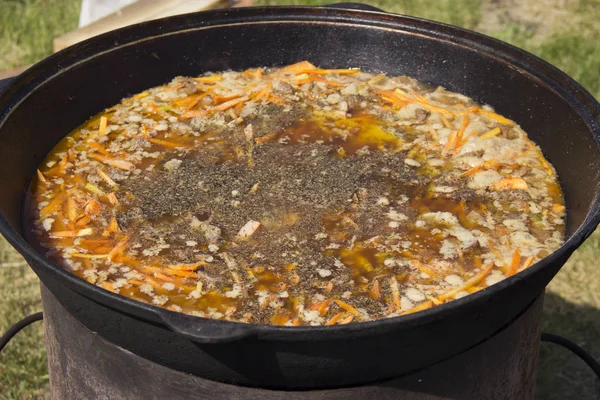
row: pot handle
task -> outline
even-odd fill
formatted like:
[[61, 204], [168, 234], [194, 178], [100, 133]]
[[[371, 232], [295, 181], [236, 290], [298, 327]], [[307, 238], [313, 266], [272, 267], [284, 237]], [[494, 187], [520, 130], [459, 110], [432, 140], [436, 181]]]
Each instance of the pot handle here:
[[12, 85], [17, 78], [17, 76], [12, 77], [3, 79], [0, 79], [0, 96], [2, 96]]
[[196, 321], [190, 322], [190, 316], [180, 313], [168, 311], [161, 311], [159, 314], [164, 323], [174, 332], [187, 338], [195, 342], [203, 344], [219, 344], [228, 343], [252, 337], [258, 333], [256, 326], [249, 324], [215, 320], [206, 318], [195, 317]]
[[385, 12], [385, 11], [379, 8], [367, 4], [351, 2], [343, 2], [339, 3], [335, 3], [322, 6], [328, 8], [338, 8], [356, 10], [364, 11]]

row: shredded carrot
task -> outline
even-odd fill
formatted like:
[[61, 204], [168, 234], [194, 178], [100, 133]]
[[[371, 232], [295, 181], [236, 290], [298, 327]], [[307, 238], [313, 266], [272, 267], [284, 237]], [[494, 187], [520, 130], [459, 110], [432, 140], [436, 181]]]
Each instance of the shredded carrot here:
[[330, 326], [333, 325], [338, 322], [345, 313], [344, 312], [340, 312], [334, 316], [325, 323], [326, 326]]
[[517, 177], [508, 177], [494, 183], [488, 187], [488, 189], [497, 191], [512, 190], [528, 190], [528, 185], [524, 179]]
[[79, 230], [63, 231], [59, 231], [51, 232], [50, 235], [52, 237], [62, 238], [75, 237], [79, 237], [92, 235], [94, 232], [93, 228], [86, 228], [84, 229]]
[[311, 74], [324, 75], [330, 74], [347, 75], [354, 75], [360, 73], [360, 69], [314, 69], [306, 71]]
[[205, 262], [203, 261], [199, 261], [195, 263], [186, 264], [172, 265], [167, 265], [167, 269], [168, 268], [175, 270], [184, 271], [193, 271], [197, 270], [200, 265], [204, 266], [209, 265]]
[[115, 232], [113, 233], [119, 232], [120, 229], [115, 215], [113, 215], [112, 218], [111, 218], [108, 226], [107, 229], [109, 232]]
[[435, 297], [429, 296], [427, 296], [428, 299], [433, 302], [433, 304], [437, 306], [438, 305], [440, 305], [444, 303]]
[[277, 104], [283, 106], [285, 106], [286, 103], [284, 99], [281, 97], [270, 93], [268, 96], [267, 100], [272, 103]]
[[411, 309], [401, 313], [401, 315], [407, 315], [421, 311], [428, 309], [433, 307], [433, 301], [426, 301], [416, 306]]
[[468, 280], [461, 286], [443, 294], [438, 296], [439, 301], [444, 301], [455, 296], [461, 291], [465, 291], [471, 287], [477, 284], [485, 278], [489, 274], [495, 264], [493, 262], [482, 268], [484, 269]]
[[198, 274], [197, 274], [193, 271], [182, 270], [168, 269], [161, 271], [166, 274], [171, 275], [187, 278], [198, 278]]
[[272, 294], [268, 296], [262, 305], [260, 305], [259, 309], [262, 311], [264, 311], [275, 298], [275, 295]]
[[207, 112], [205, 110], [199, 109], [201, 110], [195, 109], [197, 110], [192, 110], [188, 111], [180, 116], [179, 118], [182, 119], [189, 119], [198, 117], [202, 117], [206, 116]]
[[79, 219], [76, 223], [75, 225], [78, 226], [84, 226], [88, 224], [91, 221], [90, 218], [84, 215], [84, 216]]
[[80, 258], [94, 259], [98, 259], [107, 258], [108, 256], [108, 254], [96, 254], [76, 253], [71, 253], [71, 257]]
[[45, 206], [41, 209], [39, 213], [41, 218], [43, 218], [57, 211], [60, 207], [63, 201], [64, 197], [64, 193], [60, 193]]
[[509, 277], [515, 274], [518, 270], [519, 265], [521, 260], [521, 256], [518, 247], [513, 253], [511, 261], [506, 272], [506, 276]]
[[534, 255], [530, 256], [525, 260], [523, 264], [519, 270], [523, 270], [528, 268], [533, 264], [534, 256], [532, 256]]
[[281, 73], [302, 73], [308, 71], [316, 70], [318, 68], [311, 63], [307, 61], [302, 61], [288, 66], [287, 66], [281, 69], [280, 70]]
[[456, 141], [458, 133], [457, 131], [452, 131], [450, 135], [449, 136], [448, 140], [442, 151], [442, 154], [447, 154], [452, 151], [452, 150], [455, 146]]
[[135, 168], [133, 164], [125, 160], [114, 159], [97, 154], [93, 154], [89, 156], [96, 160], [119, 169], [130, 171], [134, 169]]
[[82, 246], [89, 245], [104, 245], [114, 243], [114, 241], [109, 239], [83, 239], [79, 242]]
[[490, 159], [479, 165], [470, 169], [463, 173], [458, 176], [463, 177], [467, 177], [472, 175], [478, 172], [483, 171], [489, 169], [499, 169], [500, 164], [497, 159]]
[[319, 304], [319, 305], [316, 310], [318, 311], [321, 316], [322, 314], [322, 316], [326, 314], [330, 304], [331, 304], [332, 300], [330, 299], [328, 299]]
[[469, 117], [468, 116], [464, 116], [461, 125], [454, 141], [452, 151], [455, 153], [459, 150], [463, 143], [463, 138], [464, 132], [470, 121]]
[[216, 111], [223, 111], [228, 109], [240, 103], [246, 102], [249, 98], [248, 96], [244, 96], [239, 98], [233, 99], [220, 104], [211, 108], [211, 110]]
[[71, 197], [70, 196], [67, 200], [67, 210], [66, 215], [67, 213], [67, 218], [72, 222], [76, 220], [77, 218], [77, 205], [75, 199]]
[[275, 325], [283, 325], [290, 320], [290, 317], [285, 315], [283, 315], [276, 313], [270, 318], [270, 322]]
[[422, 107], [431, 111], [437, 112], [441, 114], [454, 115], [450, 111], [444, 108], [435, 106], [430, 104], [408, 96], [403, 93], [400, 89], [396, 89], [394, 92], [396, 96], [405, 101], [418, 104]]
[[360, 312], [350, 305], [340, 300], [335, 300], [336, 304], [342, 308], [343, 309], [351, 313], [356, 315], [360, 315]]
[[104, 172], [100, 169], [98, 168], [96, 169], [99, 176], [107, 183], [111, 186], [114, 187], [118, 187], [119, 185], [113, 180]]
[[37, 174], [38, 178], [40, 181], [41, 182], [45, 184], [47, 183], [47, 181], [43, 174], [42, 173], [38, 168], [37, 170]]
[[242, 97], [242, 93], [240, 92], [239, 92], [227, 95], [219, 95], [217, 94], [213, 95], [213, 101], [218, 104], [223, 103], [223, 102], [235, 99]]
[[64, 155], [59, 163], [59, 169], [62, 171], [64, 171], [66, 167], [68, 161], [68, 157], [66, 154], [65, 157]]
[[386, 78], [386, 75], [384, 74], [378, 74], [367, 82], [367, 84], [372, 85], [379, 83], [382, 80]]
[[369, 293], [370, 297], [374, 298], [375, 299], [379, 298], [381, 294], [381, 290], [380, 285], [377, 279], [374, 279], [372, 285], [371, 290], [370, 288]]
[[254, 69], [249, 69], [242, 72], [242, 75], [246, 77], [255, 78], [261, 78], [263, 74], [263, 69], [261, 68], [258, 68]]
[[382, 98], [382, 99], [395, 105], [400, 107], [404, 107], [407, 103], [406, 101], [397, 96], [394, 92], [383, 90], [376, 90], [376, 91]]
[[115, 292], [115, 289], [112, 283], [108, 282], [102, 282], [100, 285], [105, 289], [112, 292]]
[[552, 176], [555, 174], [555, 170], [554, 169], [545, 159], [543, 155], [543, 154], [540, 153], [538, 157], [539, 160], [542, 165], [551, 177]]
[[85, 208], [85, 212], [88, 214], [96, 214], [102, 211], [102, 204], [98, 201], [94, 199], [92, 199], [86, 204]]
[[493, 129], [480, 136], [480, 138], [485, 139], [493, 137], [498, 135], [501, 133], [501, 129], [498, 127], [497, 127]]
[[398, 283], [395, 277], [391, 275], [388, 279], [388, 280], [392, 294], [392, 300], [393, 310], [397, 311], [401, 309], [401, 300], [399, 288]]
[[506, 125], [516, 125], [515, 122], [502, 116], [502, 115], [492, 112], [481, 109], [476, 110], [481, 114], [483, 114], [500, 123]]
[[198, 82], [207, 83], [214, 83], [219, 82], [222, 80], [222, 76], [219, 74], [215, 75], [209, 75], [211, 76], [192, 78], [192, 79]]
[[111, 205], [116, 206], [120, 205], [119, 204], [119, 202], [114, 192], [112, 192], [108, 194], [107, 197]]
[[448, 119], [442, 114], [440, 114], [440, 118], [443, 124], [447, 129], [451, 129], [452, 127], [452, 126]]
[[352, 314], [350, 315], [339, 322], [340, 325], [348, 324], [348, 323], [352, 322], [355, 316], [355, 315]]
[[175, 148], [181, 148], [194, 149], [194, 146], [192, 145], [185, 144], [168, 141], [160, 139], [148, 138], [147, 140], [150, 142], [161, 145], [166, 147]]
[[329, 281], [325, 289], [326, 294], [327, 293], [331, 292], [332, 288], [333, 290], [334, 285], [333, 280], [331, 281]]
[[128, 239], [123, 239], [125, 240], [120, 241], [108, 254], [107, 258], [111, 261], [118, 255], [126, 248], [127, 240]]
[[415, 92], [411, 90], [410, 92], [409, 90], [409, 94], [418, 100], [423, 103], [429, 104], [429, 100], [425, 97], [417, 92]]
[[90, 192], [100, 196], [104, 196], [105, 194], [102, 190], [95, 185], [89, 182], [87, 182], [84, 187], [84, 188]]
[[467, 115], [472, 113], [477, 112], [480, 110], [479, 107], [475, 106], [472, 107], [467, 109], [461, 112], [454, 114], [454, 116], [455, 118], [460, 116]]
[[107, 121], [108, 121], [106, 116], [102, 116], [100, 119], [99, 128], [98, 132], [100, 135], [104, 135], [107, 127]]
[[133, 97], [133, 98], [138, 99], [140, 99], [148, 96], [149, 94], [150, 93], [146, 91], [141, 93], [140, 93], [134, 96]]
[[415, 259], [414, 259], [410, 261], [410, 262], [413, 267], [430, 276], [437, 279], [441, 278], [439, 276], [434, 270], [427, 266], [423, 264], [419, 261]]
[[312, 77], [312, 81], [317, 82], [321, 82], [333, 87], [343, 87], [344, 85], [343, 83], [314, 76]]
[[264, 97], [266, 98], [272, 87], [272, 82], [268, 82], [261, 90], [255, 93], [254, 98], [255, 101], [258, 101]]

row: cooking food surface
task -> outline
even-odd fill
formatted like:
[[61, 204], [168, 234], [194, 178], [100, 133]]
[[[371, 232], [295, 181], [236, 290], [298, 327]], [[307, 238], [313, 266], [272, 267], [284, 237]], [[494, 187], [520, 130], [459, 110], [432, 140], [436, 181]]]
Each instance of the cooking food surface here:
[[481, 290], [526, 268], [558, 248], [564, 239], [565, 206], [556, 174], [539, 149], [514, 122], [460, 94], [428, 87], [410, 78], [370, 74], [356, 69], [324, 70], [303, 62], [278, 69], [264, 68], [204, 75], [197, 78], [177, 77], [170, 83], [138, 94], [101, 113], [67, 136], [44, 160], [31, 187], [30, 207], [33, 241], [39, 242], [52, 260], [78, 276], [115, 293], [177, 311], [210, 318], [279, 325], [331, 325], [393, 317], [427, 309]]

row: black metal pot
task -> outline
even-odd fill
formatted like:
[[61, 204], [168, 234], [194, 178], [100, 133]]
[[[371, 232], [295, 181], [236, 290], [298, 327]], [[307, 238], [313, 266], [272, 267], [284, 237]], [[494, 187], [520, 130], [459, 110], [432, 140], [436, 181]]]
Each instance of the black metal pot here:
[[[115, 344], [165, 366], [214, 380], [249, 386], [289, 389], [306, 389], [357, 385], [398, 376], [440, 362], [480, 343], [516, 318], [543, 290], [574, 250], [591, 234], [599, 222], [600, 144], [600, 105], [580, 85], [552, 66], [521, 50], [491, 38], [462, 29], [414, 18], [377, 12], [319, 8], [251, 8], [203, 12], [153, 21], [114, 31], [76, 45], [46, 59], [20, 75], [0, 98], [0, 211], [0, 231], [23, 256], [62, 305], [84, 325]], [[491, 104], [501, 113], [518, 122], [540, 146], [557, 169], [567, 201], [567, 241], [560, 249], [525, 271], [468, 297], [413, 315], [365, 323], [328, 327], [282, 327], [215, 321], [172, 312], [110, 293], [74, 276], [51, 263], [26, 242], [22, 225], [23, 197], [36, 166], [63, 136], [94, 114], [132, 94], [166, 82], [176, 75], [196, 75], [207, 71], [283, 65], [306, 59], [324, 68], [360, 67], [366, 70], [409, 75], [420, 80], [471, 96], [478, 102]]]

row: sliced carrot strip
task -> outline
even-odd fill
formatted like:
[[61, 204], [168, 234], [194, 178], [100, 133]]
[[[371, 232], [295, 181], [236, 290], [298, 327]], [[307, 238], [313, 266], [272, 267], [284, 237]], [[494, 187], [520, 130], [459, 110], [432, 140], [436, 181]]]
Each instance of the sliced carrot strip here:
[[114, 159], [97, 154], [93, 154], [89, 156], [96, 160], [119, 169], [130, 171], [134, 169], [135, 168], [133, 164], [125, 160]]
[[329, 326], [333, 325], [338, 322], [345, 313], [344, 312], [340, 312], [334, 316], [324, 324], [327, 326]]
[[356, 309], [350, 305], [340, 300], [335, 300], [336, 304], [339, 306], [343, 309], [351, 313], [356, 315], [360, 315], [360, 312]]
[[444, 301], [455, 296], [457, 294], [462, 291], [464, 291], [475, 285], [485, 278], [489, 274], [493, 267], [495, 263], [489, 263], [484, 269], [474, 276], [468, 280], [461, 286], [443, 294], [437, 297], [440, 301]]
[[218, 111], [223, 111], [235, 106], [236, 105], [244, 102], [248, 100], [248, 96], [244, 96], [239, 98], [233, 99], [220, 104], [211, 108], [211, 110]]
[[517, 271], [520, 263], [521, 257], [518, 247], [513, 253], [511, 261], [506, 272], [506, 276], [508, 277], [514, 275]]
[[318, 69], [311, 63], [307, 61], [302, 61], [288, 66], [287, 66], [281, 69], [280, 72], [285, 73], [302, 73], [308, 71], [314, 70]]
[[497, 127], [493, 129], [480, 136], [480, 138], [484, 139], [493, 137], [498, 135], [501, 133], [501, 129], [498, 127]]
[[400, 314], [402, 315], [406, 315], [418, 312], [418, 311], [422, 311], [433, 307], [433, 302], [431, 301], [426, 301], [416, 306], [411, 309]]
[[192, 145], [174, 142], [163, 140], [162, 139], [148, 138], [147, 140], [150, 142], [161, 145], [166, 147], [175, 148], [182, 147], [180, 148], [194, 149], [194, 146]]

